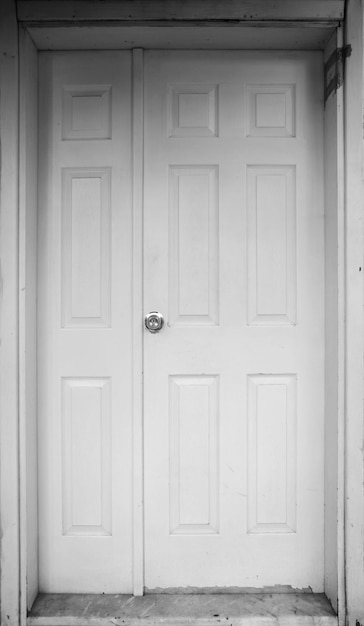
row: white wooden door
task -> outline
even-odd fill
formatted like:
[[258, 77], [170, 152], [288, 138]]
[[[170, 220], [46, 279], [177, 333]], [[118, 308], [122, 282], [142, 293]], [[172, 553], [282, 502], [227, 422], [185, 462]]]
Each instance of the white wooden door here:
[[113, 52], [84, 53], [40, 53], [40, 189], [38, 227], [39, 269], [38, 379], [39, 489], [39, 552], [40, 590], [48, 592], [132, 593], [131, 390], [132, 348], [131, 333], [131, 52]]
[[280, 585], [323, 591], [323, 506], [324, 272], [321, 54], [317, 53], [176, 52], [148, 51], [145, 60], [145, 232], [145, 312], [158, 310], [165, 316], [166, 326], [158, 335], [145, 332], [145, 582], [147, 589], [172, 588], [258, 587]]
[[[145, 584], [148, 589], [283, 586], [323, 588], [323, 251], [322, 124], [321, 55], [317, 53], [169, 52], [145, 53], [144, 311], [160, 310], [167, 323], [158, 335], [144, 330], [144, 394]], [[41, 53], [40, 134], [38, 387], [39, 409], [39, 563], [41, 592], [133, 592], [133, 530], [132, 343], [132, 280], [131, 53], [125, 52]]]

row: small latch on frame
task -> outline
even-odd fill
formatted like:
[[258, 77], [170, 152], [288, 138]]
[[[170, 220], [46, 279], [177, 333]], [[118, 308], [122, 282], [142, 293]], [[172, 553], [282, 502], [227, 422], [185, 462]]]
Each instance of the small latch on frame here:
[[351, 55], [352, 49], [351, 45], [349, 44], [345, 46], [337, 49], [333, 52], [324, 66], [325, 92], [324, 97], [325, 103], [332, 92], [336, 92], [343, 84], [344, 68], [344, 60]]

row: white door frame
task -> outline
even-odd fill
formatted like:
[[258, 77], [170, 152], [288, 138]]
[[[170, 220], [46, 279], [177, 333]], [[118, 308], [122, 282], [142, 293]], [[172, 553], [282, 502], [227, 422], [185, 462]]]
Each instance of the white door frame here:
[[345, 32], [345, 41], [352, 46], [352, 53], [346, 64], [345, 89], [345, 208], [346, 212], [345, 221], [345, 305], [346, 328], [345, 343], [345, 519], [346, 590], [349, 624], [364, 624], [364, 458], [363, 381], [363, 270], [364, 245], [363, 238], [363, 56], [363, 2], [359, 0], [348, 0], [346, 9]]
[[[2, 0], [0, 27], [1, 67], [0, 82], [1, 175], [0, 206], [0, 249], [2, 292], [1, 296], [0, 411], [0, 461], [1, 549], [1, 623], [10, 625], [25, 624], [27, 587], [31, 595], [36, 593], [36, 588], [28, 588], [26, 563], [36, 531], [36, 504], [32, 499], [32, 493], [27, 497], [25, 476], [34, 466], [37, 459], [25, 454], [26, 434], [32, 431], [35, 416], [35, 397], [26, 392], [32, 381], [31, 326], [26, 326], [26, 305], [34, 314], [35, 302], [34, 279], [27, 262], [36, 248], [35, 233], [25, 228], [36, 207], [36, 195], [23, 176], [34, 158], [35, 139], [31, 131], [32, 108], [19, 107], [26, 88], [23, 81], [18, 88], [18, 30], [14, 0]], [[363, 355], [364, 322], [363, 317], [363, 236], [362, 221], [363, 199], [362, 168], [362, 71], [363, 64], [362, 21], [362, 4], [360, 0], [349, 0], [346, 8], [345, 35], [352, 48], [352, 54], [346, 65], [345, 108], [345, 241], [345, 439], [340, 442], [345, 449], [345, 539], [338, 549], [345, 552], [347, 619], [348, 625], [364, 624], [364, 548], [363, 525], [364, 500], [363, 479], [364, 472], [363, 383], [364, 376]], [[142, 111], [140, 103], [134, 111], [134, 208], [140, 207], [134, 226], [136, 264], [141, 255], [141, 244], [137, 234], [141, 226], [141, 199], [139, 182], [142, 175], [142, 144], [141, 123]], [[34, 82], [36, 74], [36, 49], [30, 38], [21, 30], [21, 63], [26, 62], [29, 72], [29, 89], [33, 81], [33, 105], [37, 103]], [[135, 102], [141, 102], [142, 78], [141, 52], [134, 52], [134, 68], [139, 79], [134, 82]], [[135, 511], [139, 532], [142, 537], [141, 481], [137, 478], [136, 487]], [[141, 380], [140, 361], [135, 360], [135, 388], [140, 390]], [[140, 452], [141, 426], [141, 420], [135, 426], [135, 444]], [[141, 290], [134, 293], [134, 307], [142, 312]], [[140, 542], [135, 547], [135, 559], [141, 564], [142, 546]], [[306, 3], [297, 1], [291, 3], [293, 21], [298, 8]], [[321, 3], [317, 1], [313, 4], [333, 7], [336, 1]], [[266, 13], [266, 19], [272, 21], [273, 16]], [[37, 2], [44, 8], [47, 3]], [[141, 405], [134, 408], [140, 412]], [[29, 531], [26, 522], [30, 520]]]

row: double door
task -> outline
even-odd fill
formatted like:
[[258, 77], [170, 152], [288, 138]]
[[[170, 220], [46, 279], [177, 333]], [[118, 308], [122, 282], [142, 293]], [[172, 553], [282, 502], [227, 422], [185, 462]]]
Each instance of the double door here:
[[[323, 590], [324, 261], [321, 57], [319, 53], [265, 53], [201, 51], [149, 51], [144, 53], [143, 182], [136, 176], [133, 114], [140, 105], [134, 99], [131, 51], [85, 53], [41, 53], [41, 103], [39, 235], [39, 472], [40, 584], [43, 591], [132, 593], [136, 542], [144, 547], [144, 585], [147, 590], [194, 588], [239, 588], [287, 585]], [[143, 346], [143, 434], [135, 442], [133, 380], [141, 342]], [[135, 257], [132, 246], [143, 239], [143, 316], [135, 320]], [[135, 521], [135, 471], [143, 475], [143, 534]], [[138, 180], [143, 189], [143, 232], [136, 232], [133, 211]], [[144, 325], [144, 313], [159, 311], [165, 320], [161, 332], [149, 332]], [[135, 454], [138, 448], [143, 462], [138, 469]]]

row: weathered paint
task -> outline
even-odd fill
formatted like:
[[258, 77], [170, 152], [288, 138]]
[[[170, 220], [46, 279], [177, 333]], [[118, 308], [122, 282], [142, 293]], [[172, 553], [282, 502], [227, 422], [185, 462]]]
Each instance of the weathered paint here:
[[184, 22], [207, 22], [212, 20], [221, 22], [238, 21], [244, 22], [265, 21], [288, 22], [292, 21], [317, 22], [339, 21], [343, 19], [344, 11], [344, 0], [327, 0], [323, 1], [313, 0], [278, 0], [273, 3], [269, 0], [211, 0], [152, 0], [124, 0], [117, 2], [104, 1], [100, 3], [80, 1], [67, 2], [56, 0], [18, 0], [17, 4], [19, 19], [26, 22], [49, 21], [62, 21], [103, 20], [134, 22], [169, 22], [173, 23]]

